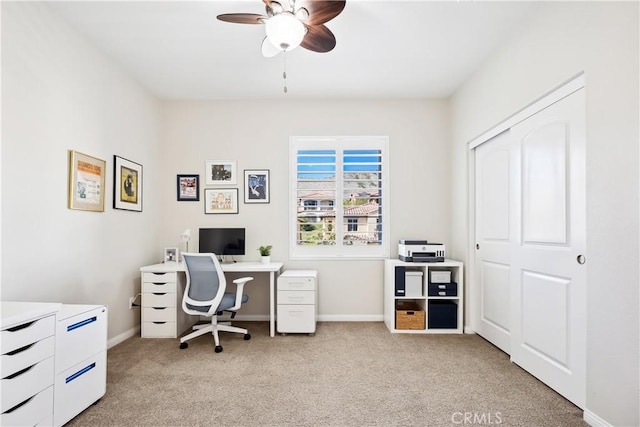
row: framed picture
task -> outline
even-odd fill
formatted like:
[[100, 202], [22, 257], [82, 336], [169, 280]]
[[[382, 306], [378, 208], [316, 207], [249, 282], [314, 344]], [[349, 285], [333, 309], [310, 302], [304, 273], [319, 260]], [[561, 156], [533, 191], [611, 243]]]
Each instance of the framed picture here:
[[73, 209], [100, 212], [104, 212], [104, 197], [105, 175], [106, 161], [75, 151], [70, 150], [68, 184], [69, 188], [68, 197], [68, 208]]
[[206, 170], [205, 174], [206, 178], [206, 185], [223, 185], [236, 184], [237, 182], [236, 161], [230, 161], [208, 160], [206, 163]]
[[238, 188], [233, 189], [204, 189], [205, 209], [205, 214], [238, 214]]
[[244, 170], [244, 203], [269, 203], [269, 170], [265, 169], [261, 170]]
[[114, 156], [114, 181], [113, 204], [113, 208], [141, 212], [142, 210], [142, 165], [115, 155]]
[[199, 175], [195, 174], [196, 175], [177, 175], [177, 201], [200, 201], [199, 192]]
[[179, 250], [177, 247], [170, 247], [164, 249], [164, 258], [163, 258], [165, 263], [172, 262], [178, 262]]

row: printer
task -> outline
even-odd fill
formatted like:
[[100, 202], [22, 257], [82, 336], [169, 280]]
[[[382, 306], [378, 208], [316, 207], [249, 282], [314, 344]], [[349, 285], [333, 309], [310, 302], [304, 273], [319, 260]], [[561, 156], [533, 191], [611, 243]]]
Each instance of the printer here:
[[430, 243], [426, 240], [400, 240], [399, 242], [398, 251], [400, 260], [407, 262], [444, 262], [445, 258], [445, 248], [444, 244], [438, 243]]

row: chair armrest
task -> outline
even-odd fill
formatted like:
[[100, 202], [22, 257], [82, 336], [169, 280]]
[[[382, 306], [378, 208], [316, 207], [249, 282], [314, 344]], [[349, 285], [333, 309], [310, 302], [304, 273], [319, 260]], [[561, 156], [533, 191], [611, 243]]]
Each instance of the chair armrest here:
[[234, 306], [228, 309], [230, 311], [235, 311], [239, 309], [241, 305], [244, 286], [249, 281], [253, 280], [253, 277], [244, 277], [233, 280], [233, 282], [236, 286], [236, 290], [235, 301]]

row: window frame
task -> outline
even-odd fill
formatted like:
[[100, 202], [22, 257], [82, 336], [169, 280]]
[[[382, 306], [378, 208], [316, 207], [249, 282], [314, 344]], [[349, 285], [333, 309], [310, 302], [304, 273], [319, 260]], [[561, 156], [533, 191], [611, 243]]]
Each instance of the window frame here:
[[[327, 137], [291, 136], [289, 146], [290, 151], [289, 156], [290, 165], [289, 170], [289, 239], [290, 259], [381, 259], [388, 258], [390, 249], [390, 221], [389, 164], [388, 136], [331, 136]], [[380, 195], [382, 226], [381, 238], [383, 243], [376, 245], [346, 245], [341, 241], [336, 241], [335, 245], [297, 245], [298, 209], [298, 195], [296, 191], [298, 182], [297, 167], [298, 150], [335, 150], [338, 157], [343, 156], [343, 150], [360, 150], [380, 150], [381, 156], [382, 173]], [[338, 203], [338, 198], [342, 194], [343, 170], [336, 170], [336, 178], [338, 182], [335, 205], [336, 210], [335, 227], [341, 227], [345, 219], [342, 203]], [[342, 165], [342, 159], [335, 164]]]

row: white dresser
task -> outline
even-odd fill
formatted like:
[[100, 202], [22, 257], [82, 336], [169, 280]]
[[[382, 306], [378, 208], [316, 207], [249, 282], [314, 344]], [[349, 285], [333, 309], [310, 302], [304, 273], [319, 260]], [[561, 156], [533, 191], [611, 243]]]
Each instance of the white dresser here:
[[99, 305], [86, 305], [64, 304], [57, 315], [55, 366], [56, 377], [55, 384], [54, 426], [62, 426], [85, 409], [101, 398], [106, 393], [107, 349], [107, 307]]
[[1, 347], [1, 405], [0, 426], [53, 426], [54, 412], [55, 341], [56, 321], [55, 314], [62, 305], [54, 303], [7, 302], [2, 302]]
[[175, 271], [141, 271], [142, 302], [141, 321], [141, 337], [146, 338], [177, 338], [183, 332], [188, 329], [197, 321], [197, 317], [187, 315], [181, 308], [182, 299], [184, 288], [184, 274], [179, 274]]
[[104, 395], [106, 390], [107, 308], [103, 305], [70, 305], [55, 303], [2, 302], [1, 363], [2, 378], [0, 387], [2, 412], [0, 422], [1, 426], [62, 426]]
[[308, 333], [311, 335], [315, 333], [316, 329], [317, 316], [318, 310], [317, 306], [318, 294], [317, 271], [313, 270], [287, 270], [278, 277], [277, 284], [277, 331], [282, 334], [291, 333]]

